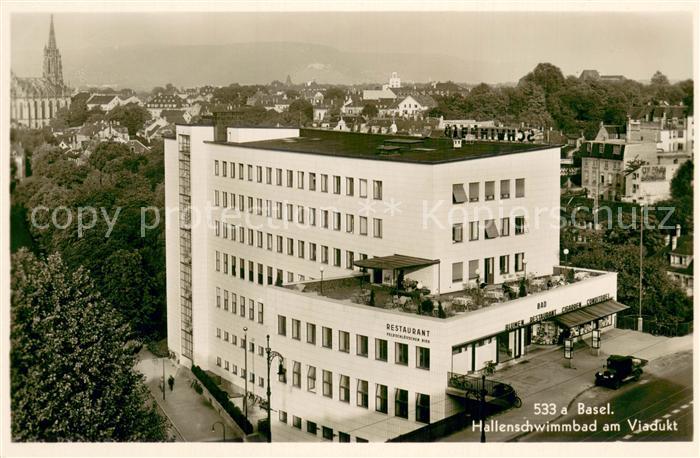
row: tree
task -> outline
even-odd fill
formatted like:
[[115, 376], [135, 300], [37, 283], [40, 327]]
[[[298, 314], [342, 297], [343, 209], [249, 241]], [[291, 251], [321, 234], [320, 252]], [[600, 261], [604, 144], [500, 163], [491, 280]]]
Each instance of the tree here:
[[117, 121], [122, 126], [127, 128], [130, 136], [135, 136], [138, 131], [142, 129], [146, 121], [151, 120], [151, 114], [147, 109], [136, 104], [131, 103], [131, 104], [116, 107], [108, 113], [108, 119], [111, 121]]
[[371, 103], [367, 103], [369, 104], [365, 104], [362, 110], [362, 115], [369, 118], [373, 118], [377, 116], [379, 112], [377, 106]]
[[13, 441], [160, 441], [165, 439], [165, 423], [154, 408], [140, 374], [134, 371], [135, 358], [130, 329], [99, 293], [84, 269], [70, 270], [56, 253], [43, 261], [23, 249], [12, 256], [11, 303], [11, 426]]
[[664, 74], [657, 70], [651, 78], [651, 84], [654, 85], [668, 85], [670, 84], [668, 79]]
[[309, 122], [313, 119], [313, 107], [310, 102], [302, 99], [297, 99], [290, 103], [288, 113], [290, 120], [298, 120], [302, 125]]
[[334, 105], [338, 103], [342, 104], [345, 99], [345, 92], [343, 89], [336, 87], [331, 87], [326, 90], [324, 97], [324, 101], [329, 104]]

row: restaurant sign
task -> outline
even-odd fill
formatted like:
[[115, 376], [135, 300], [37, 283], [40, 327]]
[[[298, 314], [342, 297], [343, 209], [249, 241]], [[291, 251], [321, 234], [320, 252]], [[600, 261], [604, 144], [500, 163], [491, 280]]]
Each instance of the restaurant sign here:
[[[526, 320], [519, 320], [505, 324], [505, 331], [510, 331], [525, 326], [526, 324], [530, 324], [546, 320], [555, 316], [573, 311], [583, 307], [583, 302], [578, 302], [562, 307], [558, 314], [556, 309], [543, 313], [537, 314], [530, 317]], [[611, 299], [610, 293], [605, 294], [590, 298], [585, 302], [585, 306], [590, 306]]]
[[392, 323], [386, 323], [387, 336], [401, 339], [424, 343], [430, 343], [430, 330], [421, 328]]

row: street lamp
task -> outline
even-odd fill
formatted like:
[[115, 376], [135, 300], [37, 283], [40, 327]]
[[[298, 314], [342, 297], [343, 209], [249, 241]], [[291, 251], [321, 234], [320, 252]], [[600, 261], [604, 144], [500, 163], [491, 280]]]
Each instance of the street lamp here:
[[323, 280], [324, 268], [322, 265], [320, 268], [320, 277], [321, 275], [320, 284], [320, 294], [323, 295]]
[[271, 407], [270, 400], [271, 396], [270, 371], [271, 364], [275, 357], [280, 359], [278, 370], [278, 375], [284, 375], [285, 371], [283, 366], [284, 358], [279, 352], [271, 350], [269, 342], [270, 337], [268, 333], [266, 337], [267, 341], [266, 349], [265, 349], [267, 357], [267, 392], [266, 390], [267, 398], [267, 423], [268, 429], [267, 442], [271, 442]]
[[244, 415], [246, 419], [248, 419], [247, 415], [248, 393], [248, 381], [247, 358], [247, 348], [248, 344], [247, 337], [247, 333], [248, 327], [243, 327], [244, 335], [244, 343], [243, 347], [244, 351], [244, 371], [245, 377], [244, 375], [245, 386], [244, 409]]
[[565, 254], [565, 263], [569, 264], [568, 263], [568, 256], [569, 252], [570, 252], [568, 248], [565, 248], [563, 251], [564, 256]]
[[223, 436], [223, 442], [226, 442], [225, 429], [225, 424], [221, 421], [216, 421], [213, 425], [212, 423], [212, 427], [211, 431], [214, 432], [215, 432], [215, 427], [217, 424], [221, 424], [222, 428]]

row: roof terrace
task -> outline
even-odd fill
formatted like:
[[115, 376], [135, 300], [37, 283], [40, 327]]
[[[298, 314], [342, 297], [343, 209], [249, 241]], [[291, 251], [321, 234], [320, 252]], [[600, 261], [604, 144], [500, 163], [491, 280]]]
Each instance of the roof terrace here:
[[351, 276], [320, 281], [316, 280], [285, 285], [285, 288], [298, 291], [304, 294], [322, 295], [331, 299], [376, 308], [447, 319], [498, 306], [523, 297], [544, 295], [553, 290], [562, 288], [569, 289], [587, 288], [586, 281], [607, 274], [604, 272], [570, 267], [558, 266], [553, 268], [552, 275], [536, 276], [515, 276], [502, 284], [478, 285], [474, 282], [464, 284], [464, 290], [443, 294], [436, 294], [414, 281], [406, 279], [401, 289], [387, 285], [371, 283], [369, 274], [359, 273]]

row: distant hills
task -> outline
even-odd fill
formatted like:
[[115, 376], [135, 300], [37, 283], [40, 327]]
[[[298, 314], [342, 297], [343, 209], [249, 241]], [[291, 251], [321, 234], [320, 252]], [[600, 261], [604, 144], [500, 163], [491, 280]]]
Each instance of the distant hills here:
[[155, 45], [101, 48], [68, 52], [63, 57], [64, 76], [73, 86], [96, 85], [108, 85], [149, 90], [153, 87], [170, 82], [177, 86], [193, 86], [206, 84], [225, 85], [235, 82], [243, 84], [264, 84], [276, 79], [283, 82], [289, 73], [295, 84], [315, 79], [319, 83], [352, 84], [387, 81], [391, 71], [397, 71], [405, 83], [412, 81], [426, 82], [430, 79], [443, 81], [448, 80], [476, 83], [484, 81], [498, 82], [513, 81], [532, 69], [538, 62], [480, 62], [436, 53], [424, 54], [410, 53], [343, 52], [325, 45], [286, 42], [276, 43], [256, 42], [224, 45], [160, 46]]

